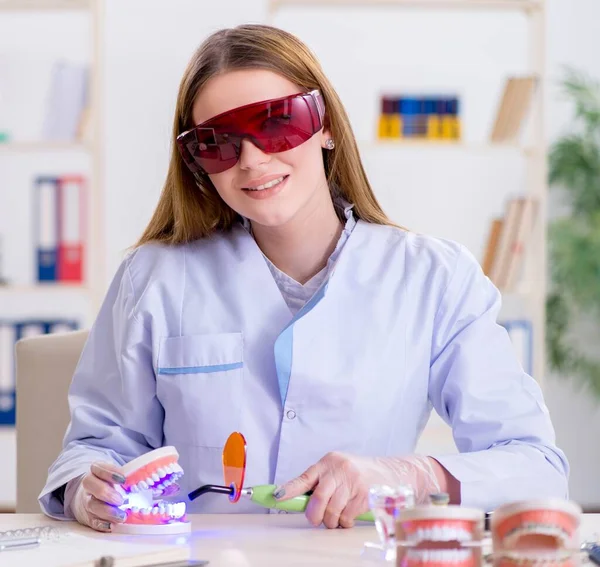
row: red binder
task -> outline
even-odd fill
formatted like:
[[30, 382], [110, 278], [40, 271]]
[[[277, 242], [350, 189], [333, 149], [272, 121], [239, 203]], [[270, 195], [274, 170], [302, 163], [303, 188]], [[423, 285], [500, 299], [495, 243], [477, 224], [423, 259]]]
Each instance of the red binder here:
[[59, 209], [59, 235], [57, 268], [59, 281], [75, 282], [79, 283], [83, 282], [84, 256], [85, 182], [85, 177], [78, 175], [69, 175], [59, 177], [58, 197]]

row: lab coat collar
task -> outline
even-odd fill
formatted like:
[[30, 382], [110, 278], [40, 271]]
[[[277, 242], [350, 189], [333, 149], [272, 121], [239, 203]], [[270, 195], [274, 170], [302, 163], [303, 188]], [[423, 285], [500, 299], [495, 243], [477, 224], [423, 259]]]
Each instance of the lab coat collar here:
[[[340, 254], [357, 223], [353, 213], [354, 205], [340, 197], [334, 197], [334, 207], [343, 213], [343, 215], [346, 219], [346, 223], [334, 250], [328, 259], [326, 267], [327, 271], [327, 276], [324, 283], [327, 283], [333, 274]], [[249, 219], [245, 217], [241, 217], [241, 223], [246, 232], [254, 239]], [[266, 258], [263, 253], [263, 257]]]
[[[321, 286], [324, 286], [323, 295], [326, 295], [332, 281], [332, 277], [336, 271], [342, 259], [349, 255], [343, 253], [346, 248], [354, 246], [351, 242], [356, 239], [361, 240], [359, 235], [350, 238], [354, 233], [359, 232], [363, 222], [355, 218], [353, 212], [354, 205], [339, 197], [334, 200], [334, 204], [339, 211], [343, 211], [343, 214], [346, 219], [345, 226], [333, 252], [330, 256], [327, 263], [327, 276]], [[234, 230], [242, 240], [251, 245], [254, 253], [258, 252], [265, 259], [264, 255], [258, 246], [252, 234], [251, 225], [249, 219], [240, 216], [241, 221]], [[270, 280], [275, 285], [274, 279], [271, 276]], [[265, 262], [265, 270], [269, 269]]]

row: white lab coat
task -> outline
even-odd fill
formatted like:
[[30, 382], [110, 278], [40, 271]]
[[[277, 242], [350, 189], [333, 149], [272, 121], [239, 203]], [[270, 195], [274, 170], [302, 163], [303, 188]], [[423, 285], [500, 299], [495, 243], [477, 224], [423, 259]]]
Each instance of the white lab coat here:
[[[567, 497], [568, 464], [563, 452], [556, 447], [553, 427], [537, 383], [519, 365], [506, 330], [496, 322], [501, 297], [470, 253], [457, 243], [358, 221], [318, 293], [294, 317], [286, 304], [253, 237], [239, 223], [229, 232], [181, 246], [146, 245], [133, 252], [120, 266], [87, 341], [70, 389], [71, 421], [61, 453], [49, 471], [47, 483], [40, 495], [41, 510], [54, 518], [65, 518], [63, 507], [52, 491], [87, 471], [94, 460], [108, 460], [120, 465], [160, 445], [176, 445], [185, 474], [180, 482], [183, 496], [200, 485], [222, 483], [221, 451], [227, 436], [240, 430], [248, 441], [248, 464], [245, 484], [284, 483], [333, 450], [363, 455], [396, 456], [412, 453], [433, 407], [452, 428], [460, 454], [434, 455], [461, 483], [462, 504], [490, 510], [507, 501], [535, 497]], [[188, 512], [266, 512], [249, 501], [231, 504], [225, 495], [208, 494], [188, 504]]]

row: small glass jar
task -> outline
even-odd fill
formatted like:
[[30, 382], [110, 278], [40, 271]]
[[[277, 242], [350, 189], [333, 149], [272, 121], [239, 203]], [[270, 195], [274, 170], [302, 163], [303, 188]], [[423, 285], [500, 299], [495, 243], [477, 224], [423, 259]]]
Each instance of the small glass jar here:
[[401, 510], [414, 507], [415, 503], [415, 496], [412, 487], [407, 485], [390, 486], [386, 485], [375, 485], [370, 488], [369, 495], [369, 505], [374, 517], [376, 529], [380, 539], [380, 543], [379, 547], [385, 560], [394, 561], [396, 556], [396, 540], [395, 531], [398, 515]]

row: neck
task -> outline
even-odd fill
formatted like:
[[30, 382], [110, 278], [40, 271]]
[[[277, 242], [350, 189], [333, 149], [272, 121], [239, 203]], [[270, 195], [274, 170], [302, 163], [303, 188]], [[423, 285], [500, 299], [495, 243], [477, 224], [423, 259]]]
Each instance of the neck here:
[[317, 273], [326, 266], [328, 259], [334, 250], [343, 229], [343, 226], [335, 211], [332, 201], [329, 197], [325, 203], [320, 199], [312, 199], [303, 210], [284, 225], [275, 227], [263, 226], [252, 222], [252, 228], [255, 239], [264, 254], [275, 266], [298, 282], [304, 284]]

